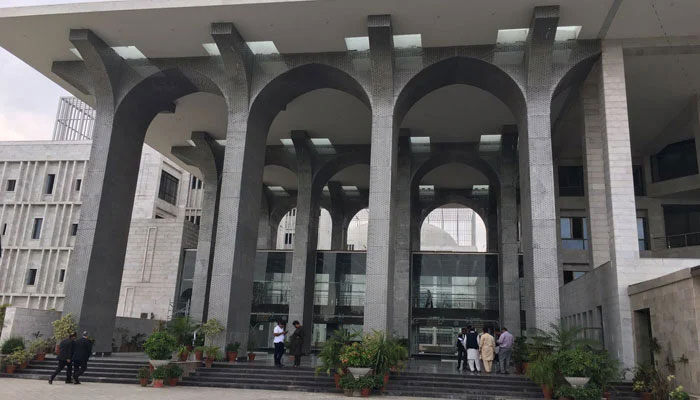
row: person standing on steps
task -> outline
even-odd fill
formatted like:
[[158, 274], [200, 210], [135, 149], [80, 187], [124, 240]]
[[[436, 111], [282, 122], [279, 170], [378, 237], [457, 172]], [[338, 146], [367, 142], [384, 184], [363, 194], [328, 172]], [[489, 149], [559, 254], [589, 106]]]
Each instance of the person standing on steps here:
[[466, 342], [466, 336], [468, 332], [466, 328], [462, 328], [460, 333], [458, 336], [456, 344], [457, 356], [457, 370], [463, 369], [466, 370], [467, 364], [467, 359], [466, 354], [467, 352], [465, 344]]
[[295, 321], [291, 324], [294, 326], [295, 330], [291, 337], [290, 344], [290, 351], [294, 358], [294, 367], [299, 367], [301, 358], [303, 353], [305, 334], [304, 330], [302, 326], [299, 321]]
[[500, 336], [497, 341], [500, 347], [499, 360], [500, 358], [500, 369], [502, 374], [508, 374], [508, 366], [511, 357], [514, 340], [513, 335], [508, 332], [507, 328], [504, 327]]
[[80, 384], [79, 377], [84, 374], [87, 368], [87, 364], [92, 352], [92, 342], [88, 338], [88, 332], [84, 331], [81, 338], [75, 341], [73, 345], [73, 360], [72, 358], [74, 376], [73, 376], [74, 384]]
[[485, 327], [482, 334], [480, 339], [479, 346], [481, 357], [484, 364], [484, 368], [486, 372], [490, 374], [495, 352], [494, 353], [495, 345], [495, 341], [492, 335], [489, 334], [488, 330], [489, 329]]
[[72, 383], [72, 366], [71, 361], [73, 357], [74, 341], [76, 334], [74, 333], [70, 333], [69, 337], [60, 342], [59, 347], [59, 352], [57, 357], [58, 365], [56, 369], [48, 380], [49, 384], [52, 384], [56, 376], [66, 367], [66, 383]]
[[467, 357], [470, 370], [472, 374], [479, 373], [481, 372], [481, 368], [479, 358], [479, 346], [478, 335], [475, 330], [472, 326], [468, 326], [467, 330], [468, 330], [465, 341], [465, 345], [467, 352]]
[[276, 367], [282, 368], [283, 366], [281, 361], [285, 350], [284, 343], [285, 337], [288, 332], [286, 330], [286, 324], [284, 321], [280, 320], [277, 325], [274, 329], [273, 333], [274, 339], [273, 338], [274, 348], [274, 362]]

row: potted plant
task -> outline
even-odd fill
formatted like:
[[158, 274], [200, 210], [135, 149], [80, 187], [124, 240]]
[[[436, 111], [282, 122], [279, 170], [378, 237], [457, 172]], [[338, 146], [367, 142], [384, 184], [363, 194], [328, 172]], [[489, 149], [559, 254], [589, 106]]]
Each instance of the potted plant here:
[[336, 330], [324, 343], [318, 355], [318, 357], [321, 363], [316, 369], [316, 374], [323, 372], [330, 376], [332, 370], [334, 373], [334, 378], [337, 390], [341, 388], [340, 381], [343, 375], [342, 364], [340, 360], [340, 356], [341, 350], [345, 344], [357, 337], [357, 333], [351, 333], [346, 330]]
[[11, 353], [4, 360], [7, 374], [13, 374], [20, 364], [24, 362], [25, 358], [24, 351], [19, 349]]
[[148, 382], [151, 374], [150, 373], [150, 369], [147, 367], [140, 367], [138, 371], [137, 376], [142, 387], [148, 386]]
[[610, 354], [605, 350], [603, 350], [595, 353], [596, 357], [593, 366], [594, 367], [591, 376], [591, 382], [601, 389], [604, 399], [610, 399], [611, 395], [608, 389], [610, 381], [620, 378], [620, 362], [616, 359], [610, 356]]
[[212, 339], [219, 335], [224, 329], [223, 325], [215, 318], [211, 318], [201, 325], [200, 330], [207, 338]]
[[579, 387], [564, 386], [557, 389], [556, 393], [559, 399], [560, 400], [600, 400], [602, 395], [602, 391], [594, 385], [587, 385]]
[[560, 372], [568, 383], [573, 387], [583, 387], [588, 383], [596, 368], [597, 358], [593, 352], [582, 347], [561, 351], [555, 354], [555, 361]]
[[248, 349], [248, 353], [247, 355], [250, 362], [254, 361], [256, 356], [254, 352], [253, 351], [257, 346], [255, 339], [251, 336], [250, 335], [249, 338], [247, 349]]
[[150, 364], [155, 368], [166, 365], [171, 360], [173, 351], [175, 350], [176, 342], [175, 338], [166, 332], [161, 331], [153, 333], [144, 344], [144, 350], [149, 357]]
[[348, 368], [351, 374], [357, 379], [365, 376], [371, 372], [373, 360], [370, 351], [368, 351], [362, 343], [358, 342], [351, 343], [353, 344], [343, 346], [341, 351], [340, 360], [343, 366]]
[[553, 395], [554, 385], [556, 377], [556, 368], [554, 356], [550, 354], [543, 354], [537, 360], [531, 361], [526, 373], [531, 380], [542, 387], [543, 394], [545, 399], [551, 399]]
[[47, 340], [41, 339], [40, 338], [31, 342], [29, 346], [29, 352], [34, 355], [35, 359], [38, 361], [45, 361], [46, 349], [49, 348], [49, 344]]
[[177, 356], [180, 361], [187, 361], [189, 356], [189, 351], [188, 347], [184, 345], [180, 345], [177, 349]]
[[225, 349], [227, 356], [229, 362], [235, 362], [238, 356], [238, 351], [240, 347], [240, 342], [233, 342], [235, 343], [231, 343], [227, 344]]
[[191, 322], [189, 316], [175, 318], [168, 323], [167, 330], [176, 340], [178, 345], [187, 346], [191, 346], [192, 342], [193, 335], [196, 329], [197, 329], [197, 325]]
[[219, 358], [219, 348], [216, 346], [206, 346], [204, 350], [204, 352], [206, 356], [205, 363], [207, 368], [211, 368], [213, 363], [213, 362]]
[[195, 358], [198, 361], [202, 361], [203, 359], [203, 355], [205, 348], [206, 347], [202, 345], [194, 348]]
[[19, 369], [22, 370], [26, 368], [27, 367], [30, 360], [33, 359], [34, 355], [29, 352], [29, 351], [21, 349], [17, 349], [13, 354], [17, 354], [18, 359], [19, 363]]
[[689, 394], [685, 392], [683, 386], [679, 386], [672, 390], [669, 394], [669, 399], [672, 400], [689, 400]]
[[168, 386], [176, 386], [179, 379], [183, 374], [183, 369], [179, 366], [175, 364], [170, 364], [166, 366], [166, 377], [168, 381]]
[[162, 365], [155, 368], [152, 374], [153, 380], [153, 387], [156, 388], [162, 388], [164, 385], [164, 381], [167, 377], [167, 370], [166, 365]]
[[361, 397], [369, 397], [371, 392], [377, 385], [377, 377], [381, 380], [381, 376], [366, 375], [357, 379], [357, 384], [361, 393]]
[[10, 354], [17, 350], [21, 350], [25, 349], [24, 339], [21, 337], [14, 336], [9, 338], [4, 342], [0, 348], [0, 353], [9, 355]]
[[59, 319], [52, 322], [54, 332], [53, 336], [56, 342], [55, 349], [55, 353], [58, 354], [59, 350], [59, 345], [62, 340], [69, 337], [71, 333], [76, 332], [77, 328], [75, 321], [73, 319], [71, 313], [64, 315]]
[[528, 357], [527, 338], [524, 336], [520, 336], [515, 338], [512, 353], [512, 360], [515, 366], [516, 373], [521, 374], [525, 373], [525, 366], [528, 361]]
[[344, 374], [339, 380], [339, 388], [343, 389], [344, 393], [347, 397], [353, 397], [353, 391], [357, 388], [359, 388], [357, 381], [355, 378], [348, 374]]
[[652, 382], [656, 373], [656, 371], [654, 367], [650, 365], [638, 365], [634, 370], [633, 387], [633, 391], [639, 393], [642, 400], [652, 400]]

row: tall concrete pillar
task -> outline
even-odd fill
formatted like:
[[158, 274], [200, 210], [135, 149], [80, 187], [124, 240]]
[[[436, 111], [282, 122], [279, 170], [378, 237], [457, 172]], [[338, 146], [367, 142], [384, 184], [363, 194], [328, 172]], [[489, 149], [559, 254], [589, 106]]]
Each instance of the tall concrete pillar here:
[[372, 125], [370, 172], [369, 214], [364, 321], [364, 332], [376, 330], [391, 331], [392, 318], [394, 242], [394, 227], [396, 202], [395, 193], [396, 165], [398, 145], [398, 133], [393, 130], [393, 42], [391, 19], [389, 15], [368, 16], [368, 33], [370, 44], [371, 74]]
[[600, 73], [600, 65], [596, 64], [581, 88], [580, 97], [584, 119], [584, 127], [583, 144], [586, 188], [587, 214], [590, 229], [589, 252], [593, 268], [597, 268], [610, 261], [609, 228], [607, 210], [604, 156], [598, 82]]
[[525, 283], [527, 328], [549, 329], [551, 323], [557, 323], [560, 317], [559, 294], [558, 263], [557, 232], [551, 134], [550, 104], [552, 92], [551, 78], [553, 74], [552, 47], [559, 17], [559, 9], [556, 5], [551, 7], [535, 7], [529, 33], [526, 54], [527, 83], [526, 88], [526, 122], [527, 132], [521, 132], [519, 148], [521, 209], [522, 221], [522, 247], [524, 255], [524, 277]]
[[394, 258], [394, 277], [393, 282], [394, 292], [392, 333], [400, 337], [408, 338], [410, 327], [410, 312], [411, 256], [412, 252], [411, 243], [411, 157], [409, 137], [402, 135], [399, 139], [399, 144], [397, 180], [397, 214], [404, 217], [396, 218], [397, 228], [395, 235]]
[[258, 216], [260, 206], [261, 186], [265, 153], [265, 135], [248, 134], [248, 104], [249, 92], [248, 79], [252, 55], [240, 35], [232, 24], [218, 23], [212, 25], [212, 35], [221, 54], [228, 75], [228, 85], [224, 93], [228, 107], [228, 120], [225, 152], [223, 165], [219, 215], [217, 223], [216, 244], [211, 282], [208, 319], [216, 318], [225, 328], [224, 333], [214, 338], [206, 338], [209, 344], [221, 347], [230, 342], [242, 343], [241, 354], [247, 350], [253, 293], [254, 264], [257, 240]]
[[202, 215], [200, 221], [196, 259], [190, 308], [190, 317], [196, 321], [206, 321], [208, 312], [209, 295], [213, 262], [213, 256], [216, 240], [217, 217], [219, 205], [220, 176], [223, 163], [223, 157], [224, 149], [207, 132], [193, 132], [191, 138], [196, 146], [180, 146], [172, 148], [172, 153], [188, 164], [197, 167], [203, 175], [204, 189], [202, 200]]
[[132, 72], [121, 57], [90, 30], [70, 30], [70, 40], [82, 56], [86, 71], [93, 83], [93, 93], [96, 99], [96, 113], [91, 153], [86, 172], [81, 196], [82, 202], [78, 232], [65, 283], [64, 315], [71, 314], [80, 330], [87, 330], [96, 340], [94, 351], [98, 353], [111, 353], [111, 343], [117, 309], [124, 262], [144, 135], [148, 125], [157, 112], [153, 104], [144, 104], [143, 108], [132, 107], [134, 103], [117, 100], [120, 78], [130, 80]]
[[648, 278], [640, 269], [640, 265], [636, 224], [636, 214], [627, 105], [623, 49], [620, 41], [606, 41], [602, 42], [601, 68], [597, 70], [598, 82], [599, 107], [603, 144], [607, 214], [609, 225], [609, 238], [610, 258], [613, 275], [606, 283], [610, 286], [603, 289], [603, 310], [606, 334], [606, 347], [627, 367], [634, 367], [634, 352], [632, 318], [627, 288], [631, 284]]
[[520, 332], [520, 283], [518, 269], [517, 203], [516, 199], [517, 177], [516, 151], [517, 145], [517, 132], [504, 132], [502, 136], [502, 142], [500, 176], [500, 205], [498, 214], [499, 234], [499, 276], [501, 284], [500, 291], [500, 312], [502, 324], [516, 335]]
[[331, 250], [338, 251], [346, 249], [347, 239], [347, 232], [345, 229], [344, 219], [346, 218], [344, 193], [341, 185], [339, 182], [329, 181], [327, 185], [329, 190], [331, 201], [331, 206], [329, 211], [332, 221], [331, 244]]
[[259, 221], [258, 234], [257, 249], [269, 250], [274, 248], [276, 243], [276, 229], [272, 229], [270, 215], [270, 207], [268, 203], [268, 199], [266, 193], [266, 188], [263, 188], [263, 191], [261, 195], [261, 200]]
[[[320, 191], [314, 190], [313, 185], [315, 161], [313, 146], [305, 131], [292, 131], [292, 138], [297, 159], [297, 175], [298, 183], [295, 231], [289, 306], [289, 321], [299, 320], [308, 329], [313, 326], [313, 312], [316, 256], [318, 233], [318, 223], [320, 211]], [[310, 340], [305, 342], [305, 346], [310, 346]]]

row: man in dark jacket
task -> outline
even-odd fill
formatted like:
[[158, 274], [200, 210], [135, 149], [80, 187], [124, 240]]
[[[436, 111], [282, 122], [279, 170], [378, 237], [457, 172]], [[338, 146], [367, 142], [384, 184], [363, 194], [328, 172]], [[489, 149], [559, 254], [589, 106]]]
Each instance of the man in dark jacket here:
[[74, 384], [80, 384], [79, 377], [84, 373], [87, 368], [87, 363], [92, 352], [92, 342], [88, 338], [88, 332], [84, 331], [81, 338], [75, 341], [73, 347], [73, 359], [72, 359], [74, 375], [73, 374]]
[[63, 369], [65, 367], [67, 368], [66, 383], [72, 383], [71, 379], [72, 373], [72, 366], [71, 361], [73, 357], [73, 352], [74, 340], [76, 336], [76, 333], [71, 333], [69, 337], [63, 340], [59, 345], [59, 353], [57, 357], [58, 362], [58, 366], [52, 375], [49, 379], [49, 384], [52, 384], [55, 378]]

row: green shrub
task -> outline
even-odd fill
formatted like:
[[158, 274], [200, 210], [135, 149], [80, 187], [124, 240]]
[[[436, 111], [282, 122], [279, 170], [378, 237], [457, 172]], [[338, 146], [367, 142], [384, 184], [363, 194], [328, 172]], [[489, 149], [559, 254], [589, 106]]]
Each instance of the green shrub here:
[[220, 349], [216, 346], [206, 346], [204, 349], [204, 355], [205, 353], [207, 359], [216, 360], [220, 358]]
[[5, 354], [10, 354], [17, 350], [25, 350], [25, 345], [23, 337], [11, 337], [5, 341], [0, 348], [0, 353]]
[[593, 352], [580, 347], [579, 348], [561, 351], [555, 354], [555, 362], [561, 374], [566, 377], [591, 377], [595, 372], [598, 356]]
[[193, 334], [197, 327], [197, 325], [191, 322], [190, 317], [178, 317], [169, 322], [167, 329], [168, 333], [175, 337], [178, 345], [188, 345], [192, 343]]
[[144, 349], [147, 355], [153, 360], [168, 360], [172, 357], [172, 353], [176, 346], [176, 338], [165, 332], [156, 332], [149, 337], [144, 344]]
[[200, 330], [205, 336], [210, 338], [210, 339], [214, 338], [224, 331], [223, 325], [215, 318], [211, 318], [201, 326]]
[[601, 389], [595, 386], [590, 384], [582, 387], [577, 387], [563, 386], [556, 390], [556, 395], [561, 398], [564, 397], [573, 399], [578, 400], [600, 400], [602, 397], [602, 393]]
[[140, 379], [144, 378], [146, 379], [150, 378], [151, 375], [149, 367], [142, 367], [140, 368], [139, 368], [137, 376]]
[[44, 353], [48, 352], [50, 349], [50, 344], [48, 340], [42, 339], [37, 339], [31, 342], [30, 343], [29, 348], [29, 352], [33, 354]]
[[63, 316], [58, 320], [51, 322], [54, 330], [54, 339], [58, 342], [70, 336], [70, 334], [76, 332], [77, 326], [70, 313]]
[[239, 349], [241, 344], [239, 343], [241, 342], [233, 342], [235, 343], [230, 343], [226, 345], [225, 351], [228, 352], [238, 352]]
[[155, 380], [161, 380], [166, 379], [167, 375], [167, 366], [160, 366], [156, 368], [155, 368], [152, 374], [152, 378]]
[[539, 385], [546, 385], [553, 388], [557, 377], [557, 367], [555, 361], [555, 356], [550, 354], [542, 354], [538, 359], [531, 361], [526, 375], [534, 382]]
[[180, 378], [183, 374], [183, 369], [177, 365], [175, 364], [168, 364], [166, 368], [166, 377], [169, 379]]

